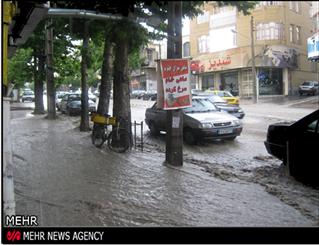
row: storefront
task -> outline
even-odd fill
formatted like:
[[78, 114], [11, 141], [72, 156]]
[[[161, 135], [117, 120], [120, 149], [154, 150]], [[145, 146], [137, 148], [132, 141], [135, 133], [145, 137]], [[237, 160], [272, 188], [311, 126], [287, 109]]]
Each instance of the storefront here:
[[211, 72], [210, 74], [206, 74], [202, 76], [202, 84], [201, 89], [204, 90], [211, 88], [214, 88], [214, 76]]
[[[251, 56], [251, 47], [230, 49], [222, 52], [207, 54], [198, 57], [192, 61], [191, 67], [192, 71], [198, 78], [198, 88], [204, 90], [211, 88], [231, 91], [234, 96], [249, 97], [253, 96], [254, 90], [251, 68], [252, 61]], [[259, 46], [255, 47], [256, 53], [255, 59], [256, 69], [256, 77], [260, 96], [279, 95], [288, 95], [289, 86], [288, 71], [297, 69], [297, 50], [281, 45], [275, 45], [269, 46]]]
[[238, 96], [239, 94], [238, 77], [238, 71], [235, 71], [231, 72], [221, 73], [220, 78], [221, 76], [221, 83], [220, 90], [226, 90], [231, 92], [234, 96]]
[[259, 91], [259, 95], [282, 95], [283, 93], [283, 69], [281, 68], [258, 68], [258, 77]]

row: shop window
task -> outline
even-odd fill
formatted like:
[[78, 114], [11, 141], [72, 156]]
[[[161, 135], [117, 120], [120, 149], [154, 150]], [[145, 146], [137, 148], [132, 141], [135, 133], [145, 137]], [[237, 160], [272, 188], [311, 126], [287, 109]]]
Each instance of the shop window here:
[[260, 68], [259, 71], [258, 76], [259, 90], [259, 94], [262, 95], [281, 95], [283, 92], [283, 82], [282, 69], [280, 68]]
[[221, 74], [221, 87], [220, 89], [229, 91], [232, 95], [237, 96], [239, 95], [238, 80], [238, 72], [227, 72], [229, 73], [225, 73]]
[[202, 90], [206, 90], [210, 88], [214, 88], [214, 82], [213, 75], [206, 75], [208, 76], [203, 76], [202, 79]]

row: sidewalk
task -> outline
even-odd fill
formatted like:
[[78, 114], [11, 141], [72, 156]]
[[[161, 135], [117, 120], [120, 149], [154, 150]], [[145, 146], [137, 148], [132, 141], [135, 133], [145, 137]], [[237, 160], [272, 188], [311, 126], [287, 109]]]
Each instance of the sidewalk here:
[[[319, 109], [319, 95], [315, 96], [300, 96], [294, 95], [296, 96], [273, 96], [265, 97], [263, 96], [259, 97], [258, 102], [260, 104], [273, 104], [291, 106], [302, 106], [306, 107], [311, 106], [318, 106]], [[246, 105], [247, 104], [252, 104], [254, 103], [252, 97], [251, 99], [241, 98], [240, 100], [240, 104]]]
[[38, 215], [40, 226], [204, 226], [241, 227], [270, 227], [317, 226], [318, 224], [301, 213], [293, 207], [284, 203], [278, 198], [268, 193], [262, 185], [242, 180], [234, 181], [229, 181], [218, 178], [196, 165], [185, 162], [183, 167], [174, 167], [163, 165], [165, 153], [146, 149], [144, 153], [136, 151], [120, 154], [112, 152], [105, 148], [97, 149], [91, 144], [90, 133], [80, 132], [74, 122], [68, 118], [62, 118], [52, 121], [44, 119], [44, 116], [31, 116], [12, 120], [12, 133], [14, 176], [16, 200], [16, 212], [22, 215]]

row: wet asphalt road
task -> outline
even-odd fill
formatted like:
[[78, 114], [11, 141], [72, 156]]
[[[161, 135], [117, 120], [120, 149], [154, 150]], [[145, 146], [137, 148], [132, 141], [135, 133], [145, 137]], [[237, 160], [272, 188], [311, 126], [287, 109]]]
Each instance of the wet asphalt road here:
[[[91, 145], [90, 133], [78, 132], [78, 118], [61, 115], [57, 121], [48, 121], [42, 116], [32, 116], [28, 111], [20, 112], [12, 112], [12, 130], [14, 174], [17, 213], [28, 215], [33, 214], [38, 215], [41, 226], [318, 226], [318, 211], [319, 201], [318, 190], [303, 185], [284, 175], [281, 168], [281, 163], [267, 154], [263, 144], [268, 123], [286, 116], [282, 113], [283, 108], [272, 107], [270, 113], [248, 104], [244, 109], [247, 115], [243, 121], [245, 131], [233, 142], [204, 142], [200, 145], [192, 146], [184, 145], [184, 166], [179, 168], [170, 167], [163, 164], [165, 157], [165, 136], [153, 137], [149, 136], [147, 127], [145, 131], [145, 148], [143, 153], [139, 149], [123, 154], [117, 154], [105, 148], [100, 150]], [[146, 106], [153, 103], [134, 100], [134, 120], [143, 120]], [[296, 119], [306, 114], [313, 109], [291, 109], [285, 108], [287, 120]], [[260, 115], [261, 110], [265, 115]]]

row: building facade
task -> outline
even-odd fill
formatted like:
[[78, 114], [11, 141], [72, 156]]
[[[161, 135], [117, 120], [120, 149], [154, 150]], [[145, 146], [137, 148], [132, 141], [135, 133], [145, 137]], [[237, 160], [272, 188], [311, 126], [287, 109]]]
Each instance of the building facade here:
[[[256, 69], [256, 77], [259, 96], [290, 95], [297, 94], [299, 84], [305, 80], [318, 80], [318, 64], [311, 62], [307, 59], [307, 39], [312, 33], [314, 23], [310, 13], [311, 2], [281, 1], [260, 1], [251, 12], [251, 15], [244, 15], [231, 6], [218, 7], [216, 2], [208, 2], [203, 7], [203, 14], [190, 21], [190, 54], [193, 59], [191, 63], [191, 68], [196, 88], [204, 90], [209, 88], [230, 90], [234, 95], [245, 97], [252, 97], [254, 91], [252, 75], [252, 50], [251, 37], [253, 37], [254, 58]], [[253, 22], [250, 21], [253, 16]]]
[[157, 66], [157, 60], [161, 58], [162, 59], [166, 59], [166, 45], [157, 44], [153, 43], [149, 43], [146, 47], [141, 50], [140, 56], [144, 61], [140, 69], [132, 71], [131, 76], [131, 91], [138, 90], [145, 90], [151, 92], [157, 91], [157, 81], [158, 77]]

